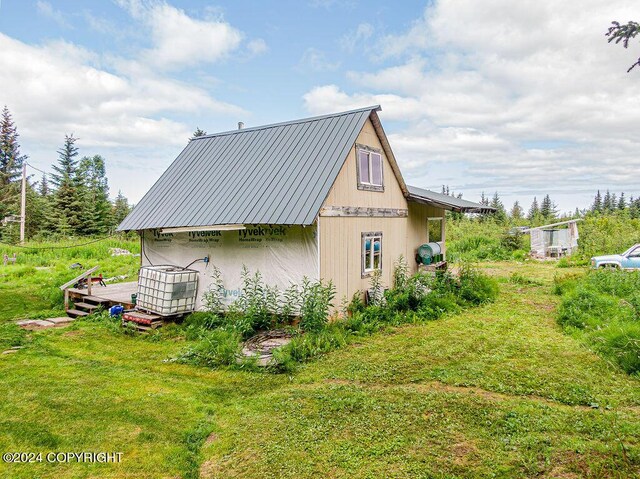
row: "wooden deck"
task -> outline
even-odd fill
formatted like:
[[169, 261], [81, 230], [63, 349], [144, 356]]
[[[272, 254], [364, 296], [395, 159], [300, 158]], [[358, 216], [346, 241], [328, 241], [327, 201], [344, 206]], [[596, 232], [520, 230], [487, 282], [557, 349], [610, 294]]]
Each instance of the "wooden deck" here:
[[[131, 308], [134, 306], [131, 299], [131, 295], [137, 293], [138, 287], [137, 282], [128, 282], [124, 283], [120, 283], [108, 284], [106, 287], [94, 284], [91, 289], [91, 296], [108, 301], [112, 305], [121, 304], [126, 308]], [[72, 300], [81, 299], [89, 295], [87, 289], [69, 288], [69, 294]]]

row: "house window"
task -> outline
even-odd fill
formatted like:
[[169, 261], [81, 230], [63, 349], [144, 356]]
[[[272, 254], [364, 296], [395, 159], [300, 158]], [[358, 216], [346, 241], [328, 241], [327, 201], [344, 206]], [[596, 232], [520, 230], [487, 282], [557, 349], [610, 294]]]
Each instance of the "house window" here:
[[358, 145], [356, 149], [357, 157], [358, 183], [358, 189], [376, 191], [384, 191], [383, 180], [383, 164], [381, 152], [372, 148]]
[[376, 270], [381, 269], [382, 263], [382, 232], [369, 232], [367, 233], [362, 233], [362, 277], [366, 276]]

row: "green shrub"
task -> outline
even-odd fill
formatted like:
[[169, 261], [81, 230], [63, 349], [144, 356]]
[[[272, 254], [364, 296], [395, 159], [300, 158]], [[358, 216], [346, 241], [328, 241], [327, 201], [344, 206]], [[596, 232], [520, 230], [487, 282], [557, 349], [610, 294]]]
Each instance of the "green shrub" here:
[[451, 312], [451, 313], [456, 312], [460, 309], [458, 303], [456, 296], [450, 292], [446, 292], [443, 294], [439, 294], [433, 293], [426, 296], [421, 302], [416, 314], [420, 318], [426, 320], [436, 320], [446, 313]]
[[568, 293], [574, 291], [580, 279], [584, 277], [584, 273], [572, 273], [561, 276], [555, 274], [553, 282], [554, 284], [553, 289], [553, 293], [559, 295], [563, 295]]
[[302, 288], [302, 304], [300, 314], [301, 318], [300, 323], [301, 328], [305, 331], [319, 331], [327, 324], [332, 303], [335, 296], [335, 288], [331, 282], [324, 284], [322, 281], [318, 282], [312, 282], [304, 277]]
[[[624, 316], [630, 317], [632, 313], [631, 308], [621, 308], [621, 302], [618, 298], [605, 294], [601, 293], [596, 290], [581, 285], [565, 297], [558, 310], [558, 320], [562, 326], [568, 326], [580, 329], [597, 329], [614, 319]], [[623, 314], [626, 309], [627, 315]]]
[[610, 327], [594, 331], [589, 335], [589, 339], [594, 343], [597, 350], [601, 353], [613, 359], [623, 370], [629, 374], [636, 374], [640, 373], [640, 323], [635, 322], [621, 322], [614, 324]]
[[525, 250], [517, 250], [512, 252], [512, 259], [518, 261], [524, 261], [528, 258], [529, 254], [529, 252]]
[[188, 315], [183, 322], [183, 327], [184, 325], [186, 339], [191, 340], [196, 339], [209, 330], [215, 329], [223, 324], [223, 318], [218, 314], [206, 311], [201, 311], [199, 312], [195, 312]]
[[499, 289], [496, 280], [480, 272], [475, 268], [468, 265], [463, 265], [460, 270], [459, 279], [459, 295], [460, 299], [473, 305], [478, 305], [494, 301], [498, 295]]
[[591, 270], [584, 281], [586, 285], [598, 291], [620, 297], [629, 297], [640, 290], [640, 272], [632, 272], [613, 269], [614, 270], [605, 269], [603, 270]]
[[244, 264], [241, 271], [242, 283], [242, 293], [238, 299], [234, 302], [234, 310], [241, 312], [245, 316], [247, 325], [250, 325], [249, 331], [255, 331], [269, 328], [275, 324], [277, 309], [277, 291], [265, 284], [260, 271], [256, 271], [252, 276]]
[[394, 264], [393, 279], [393, 287], [398, 290], [402, 290], [406, 287], [409, 276], [409, 272], [408, 265], [403, 255], [400, 255]]
[[503, 234], [500, 239], [500, 245], [506, 250], [512, 252], [520, 250], [524, 247], [523, 240], [523, 233], [519, 230], [512, 231], [508, 231]]
[[352, 297], [351, 301], [349, 303], [346, 308], [346, 312], [351, 316], [355, 315], [357, 313], [363, 312], [366, 307], [362, 298], [364, 294], [360, 291], [356, 291]]
[[212, 280], [210, 287], [203, 294], [202, 300], [206, 310], [212, 313], [219, 315], [222, 314], [224, 293], [225, 290], [221, 270], [213, 264], [211, 276]]
[[213, 367], [226, 366], [236, 364], [237, 358], [240, 351], [240, 343], [241, 337], [237, 332], [219, 329], [204, 332], [196, 343], [192, 345], [177, 358], [178, 362], [188, 363], [197, 365]]
[[282, 357], [288, 357], [297, 362], [303, 362], [344, 346], [348, 343], [349, 337], [348, 333], [341, 324], [336, 322], [326, 326], [324, 329], [310, 332], [294, 337], [290, 343], [280, 348]]
[[605, 271], [592, 271], [581, 277], [569, 277], [563, 285], [556, 279], [556, 288], [563, 296], [558, 312], [558, 322], [564, 327], [574, 332], [599, 353], [618, 365], [629, 374], [638, 374], [640, 367], [640, 274], [621, 271], [607, 270]]

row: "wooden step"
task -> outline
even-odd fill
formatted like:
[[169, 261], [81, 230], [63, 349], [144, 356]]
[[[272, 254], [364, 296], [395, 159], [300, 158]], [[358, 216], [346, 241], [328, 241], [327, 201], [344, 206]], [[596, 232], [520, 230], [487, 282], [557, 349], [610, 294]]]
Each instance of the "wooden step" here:
[[70, 309], [66, 310], [67, 315], [73, 318], [83, 317], [84, 316], [88, 316], [89, 314], [88, 312], [75, 309]]
[[90, 313], [99, 308], [103, 305], [99, 305], [82, 302], [74, 302], [74, 308], [83, 311]]
[[84, 296], [82, 299], [84, 303], [90, 303], [90, 304], [106, 306], [110, 301], [109, 300], [93, 296]]

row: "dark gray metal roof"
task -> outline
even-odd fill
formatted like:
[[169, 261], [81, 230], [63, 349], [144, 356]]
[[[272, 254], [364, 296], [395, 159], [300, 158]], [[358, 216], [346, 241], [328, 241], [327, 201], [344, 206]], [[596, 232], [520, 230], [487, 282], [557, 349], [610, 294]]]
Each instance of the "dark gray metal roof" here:
[[412, 186], [407, 185], [409, 193], [408, 200], [431, 205], [448, 210], [460, 212], [479, 213], [486, 213], [495, 212], [494, 208], [478, 203], [472, 202], [451, 196]]
[[367, 119], [379, 105], [347, 112], [215, 134], [196, 138], [191, 141], [119, 226], [118, 230], [138, 230], [158, 228], [203, 226], [233, 224], [264, 224], [309, 225], [313, 223], [358, 135]]

